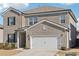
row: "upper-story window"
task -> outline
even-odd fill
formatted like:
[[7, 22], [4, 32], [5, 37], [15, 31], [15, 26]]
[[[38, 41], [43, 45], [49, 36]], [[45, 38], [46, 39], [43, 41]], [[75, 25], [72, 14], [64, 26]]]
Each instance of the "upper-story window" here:
[[37, 23], [37, 17], [36, 16], [33, 16], [29, 17], [29, 25], [33, 25], [33, 24]]
[[65, 23], [65, 15], [61, 15], [60, 17], [60, 21], [61, 23]]
[[8, 17], [8, 25], [15, 25], [15, 17]]

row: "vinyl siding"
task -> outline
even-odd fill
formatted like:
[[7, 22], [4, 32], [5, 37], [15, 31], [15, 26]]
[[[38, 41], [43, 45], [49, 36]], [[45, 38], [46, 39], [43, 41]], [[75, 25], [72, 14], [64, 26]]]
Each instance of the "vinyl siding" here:
[[[10, 11], [6, 13], [3, 17], [4, 21], [3, 19], [4, 32], [3, 30], [4, 34], [4, 41], [5, 43], [8, 39], [7, 35], [8, 37], [8, 34], [12, 34], [16, 32], [14, 31], [17, 30], [17, 29], [22, 27], [22, 22], [21, 24], [22, 20], [21, 21], [22, 17], [22, 16], [12, 11]], [[14, 16], [16, 18], [16, 22], [15, 25], [8, 26], [8, 17], [11, 17], [9, 16]]]

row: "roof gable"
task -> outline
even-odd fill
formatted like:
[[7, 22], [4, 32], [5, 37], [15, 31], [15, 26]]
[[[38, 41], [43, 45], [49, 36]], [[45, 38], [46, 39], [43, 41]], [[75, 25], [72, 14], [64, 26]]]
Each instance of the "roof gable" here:
[[69, 29], [61, 25], [51, 22], [46, 20], [43, 20], [33, 25], [26, 29], [27, 30], [28, 30], [44, 22], [46, 22], [50, 24], [50, 25], [54, 25], [62, 29], [67, 30]]
[[19, 14], [22, 14], [22, 12], [14, 8], [10, 7], [8, 8], [3, 12], [1, 14], [3, 17], [7, 12], [12, 11]]

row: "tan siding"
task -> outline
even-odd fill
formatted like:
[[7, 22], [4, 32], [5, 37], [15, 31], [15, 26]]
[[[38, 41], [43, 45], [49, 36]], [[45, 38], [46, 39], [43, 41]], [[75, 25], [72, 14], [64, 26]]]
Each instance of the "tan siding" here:
[[76, 24], [72, 17], [68, 14], [69, 16], [69, 23], [74, 25], [76, 28]]
[[[19, 27], [20, 29], [22, 25], [21, 21], [22, 22], [21, 18], [22, 20], [22, 16], [14, 12], [10, 11], [6, 13], [3, 18], [5, 20], [3, 20], [4, 32], [4, 42], [8, 39], [7, 35], [8, 37], [8, 34], [14, 33], [16, 29], [17, 30]], [[8, 17], [11, 17], [9, 16], [13, 16], [17, 19], [14, 21], [16, 21], [15, 25], [9, 26], [8, 25]]]
[[[69, 26], [69, 24], [68, 15], [66, 14], [60, 14], [58, 15], [57, 13], [56, 15], [52, 15], [44, 16], [37, 16], [38, 22], [42, 20], [46, 20], [57, 23], [58, 24], [60, 24], [67, 27]], [[63, 23], [61, 24], [60, 21], [60, 17], [61, 15], [65, 15], [65, 23]], [[26, 17], [26, 26], [28, 26], [28, 23], [29, 17]]]
[[[41, 24], [31, 29], [28, 30], [31, 32], [28, 32], [32, 35], [33, 34], [34, 35], [38, 35], [36, 34], [41, 35], [48, 35], [57, 36], [59, 32], [60, 34], [61, 31], [48, 26], [45, 27], [47, 28], [45, 32], [43, 29], [43, 24]], [[56, 32], [56, 30], [57, 30], [57, 31]]]
[[26, 19], [25, 24], [27, 26], [29, 26], [29, 18], [27, 17], [25, 17], [25, 21]]
[[[17, 28], [21, 27], [21, 16], [15, 13], [10, 11], [11, 12], [7, 12], [4, 16], [3, 19], [4, 17], [4, 28], [13, 27], [11, 28], [16, 27], [14, 28], [18, 27]], [[16, 25], [12, 26], [14, 27], [10, 26], [7, 26], [8, 22], [8, 17], [10, 17], [11, 16], [15, 16], [16, 18]]]
[[23, 28], [26, 24], [26, 19], [23, 15], [22, 17], [22, 26]]
[[0, 43], [3, 43], [3, 29], [0, 29]]

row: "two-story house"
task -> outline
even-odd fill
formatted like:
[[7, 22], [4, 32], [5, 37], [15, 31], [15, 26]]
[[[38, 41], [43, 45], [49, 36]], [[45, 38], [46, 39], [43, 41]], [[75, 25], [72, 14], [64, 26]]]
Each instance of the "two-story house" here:
[[39, 48], [44, 49], [42, 48], [46, 49], [50, 49], [54, 50], [61, 49], [63, 47], [68, 48], [73, 47], [75, 46], [76, 32], [76, 26], [77, 20], [74, 15], [72, 11], [70, 9], [66, 9], [54, 7], [47, 6], [43, 6], [41, 7], [35, 8], [22, 12], [11, 7], [9, 8], [4, 12], [2, 14], [4, 21], [3, 19], [4, 31], [4, 43], [6, 42], [11, 43], [15, 43], [17, 46], [17, 48], [22, 48], [26, 46], [26, 48], [39, 49]]

